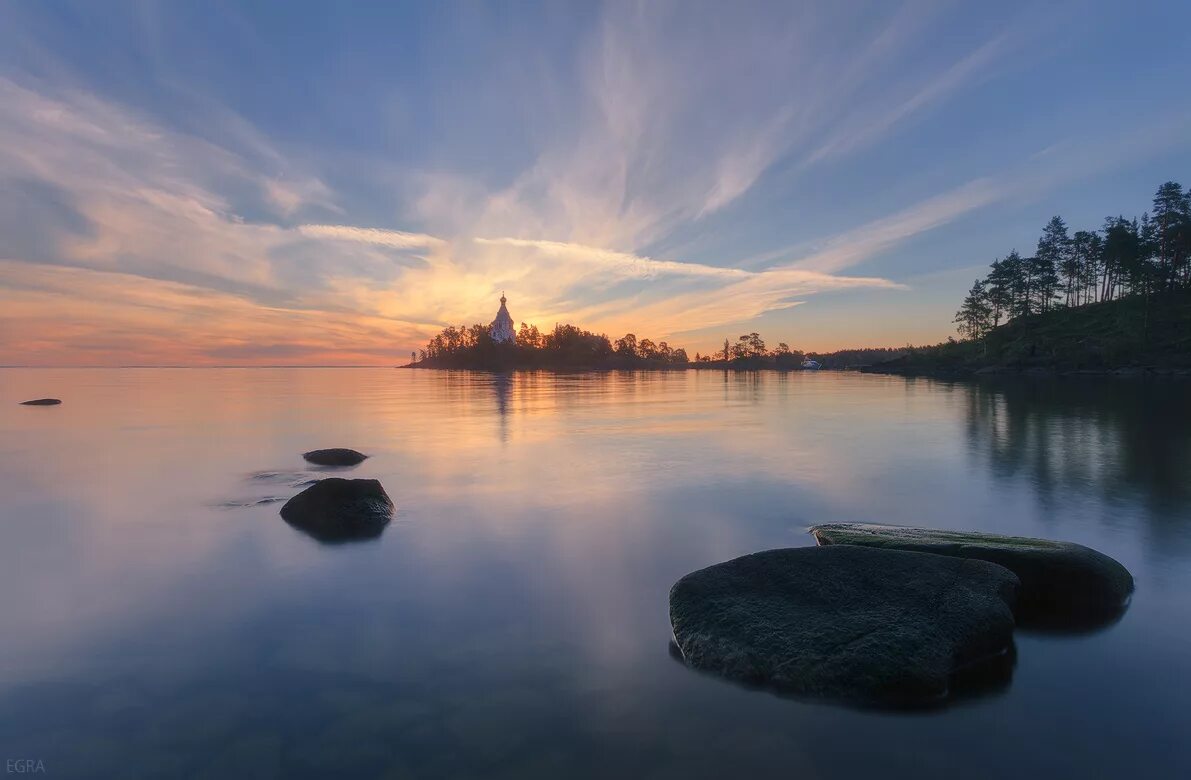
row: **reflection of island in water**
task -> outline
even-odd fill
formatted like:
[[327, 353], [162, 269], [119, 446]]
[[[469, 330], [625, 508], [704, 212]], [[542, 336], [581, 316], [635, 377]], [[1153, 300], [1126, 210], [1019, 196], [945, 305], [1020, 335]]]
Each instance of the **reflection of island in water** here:
[[1136, 501], [1157, 518], [1183, 518], [1191, 508], [1191, 407], [1187, 400], [1191, 388], [1185, 382], [1106, 379], [1102, 381], [1080, 380], [1008, 380], [961, 385], [967, 400], [967, 432], [975, 455], [988, 457], [994, 476], [1007, 479], [1024, 476], [1032, 480], [1043, 505], [1051, 506], [1089, 494], [1102, 496], [1110, 505]]

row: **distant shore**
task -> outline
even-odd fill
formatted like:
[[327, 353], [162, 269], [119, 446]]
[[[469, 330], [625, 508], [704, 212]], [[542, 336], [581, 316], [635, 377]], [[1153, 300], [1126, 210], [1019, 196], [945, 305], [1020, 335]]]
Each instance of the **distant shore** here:
[[396, 366], [401, 369], [451, 370], [465, 370], [499, 372], [508, 371], [545, 371], [564, 372], [587, 371], [597, 372], [604, 371], [647, 371], [670, 372], [691, 370], [704, 371], [724, 371], [745, 372], [768, 371], [780, 373], [811, 372], [818, 370], [858, 370], [853, 368], [845, 369], [806, 369], [799, 367], [787, 367], [725, 364], [721, 361], [716, 363], [694, 362], [683, 364], [639, 364], [627, 363], [615, 365], [604, 364], [592, 365], [510, 365], [504, 366], [459, 364], [441, 365], [419, 362]]
[[858, 368], [861, 373], [944, 379], [960, 379], [993, 376], [1058, 377], [1146, 377], [1191, 378], [1191, 368], [1176, 368], [1157, 366], [1133, 366], [1110, 369], [1063, 369], [1055, 367], [1033, 366], [1024, 367], [1014, 366], [988, 366], [973, 369], [964, 367], [950, 368], [921, 365], [878, 365]]

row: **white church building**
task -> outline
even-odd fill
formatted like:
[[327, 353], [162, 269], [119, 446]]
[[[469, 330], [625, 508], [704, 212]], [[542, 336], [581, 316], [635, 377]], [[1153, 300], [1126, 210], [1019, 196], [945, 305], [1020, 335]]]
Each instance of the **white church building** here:
[[502, 291], [499, 309], [489, 328], [490, 335], [493, 341], [500, 343], [513, 343], [515, 339], [514, 322], [506, 307], [506, 297]]

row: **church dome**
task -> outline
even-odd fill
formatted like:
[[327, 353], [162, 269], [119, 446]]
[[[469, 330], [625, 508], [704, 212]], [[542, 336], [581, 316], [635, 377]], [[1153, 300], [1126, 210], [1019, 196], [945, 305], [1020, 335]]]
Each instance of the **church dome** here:
[[495, 318], [492, 322], [489, 330], [491, 338], [498, 343], [514, 343], [515, 337], [514, 322], [506, 307], [507, 300], [503, 293], [500, 299], [500, 307]]

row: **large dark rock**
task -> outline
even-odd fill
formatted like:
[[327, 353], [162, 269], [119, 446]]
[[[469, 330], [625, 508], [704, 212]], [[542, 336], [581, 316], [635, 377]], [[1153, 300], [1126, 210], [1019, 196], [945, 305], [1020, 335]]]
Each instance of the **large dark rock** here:
[[365, 460], [368, 456], [352, 449], [342, 448], [331, 448], [310, 451], [303, 453], [303, 458], [310, 463], [327, 466], [349, 466], [356, 465]]
[[28, 405], [41, 406], [58, 405], [62, 403], [60, 399], [54, 398], [39, 398], [41, 399], [36, 399], [20, 402], [20, 405]]
[[329, 543], [378, 537], [392, 517], [394, 504], [376, 479], [357, 479], [329, 478], [317, 482], [290, 499], [282, 508], [280, 514], [287, 523], [304, 531], [316, 539]]
[[1133, 580], [1129, 572], [1117, 561], [1092, 549], [1073, 543], [972, 532], [961, 532], [871, 524], [842, 523], [814, 526], [810, 530], [820, 545], [842, 544], [924, 552], [993, 562], [1012, 570], [1022, 582], [1018, 602], [1019, 616], [1025, 623], [1046, 627], [1090, 628], [1121, 615], [1133, 589]]
[[687, 574], [670, 589], [670, 614], [675, 640], [688, 666], [787, 693], [890, 705], [938, 701], [947, 696], [955, 672], [1003, 653], [1011, 646], [1014, 621], [1011, 607], [1019, 581], [1010, 571], [991, 563], [928, 554], [847, 546], [770, 549]]

